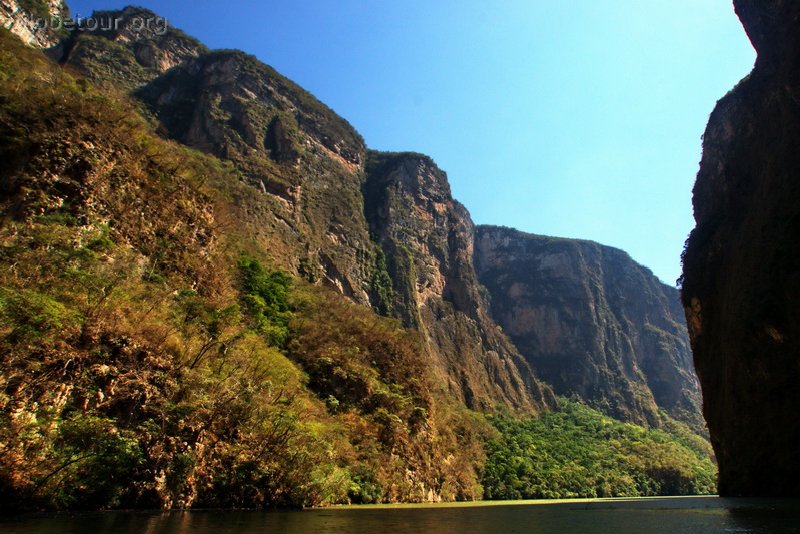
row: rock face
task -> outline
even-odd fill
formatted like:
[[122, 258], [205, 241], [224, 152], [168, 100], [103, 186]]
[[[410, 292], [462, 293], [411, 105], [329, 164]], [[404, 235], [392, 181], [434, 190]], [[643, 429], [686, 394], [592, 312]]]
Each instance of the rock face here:
[[115, 87], [125, 90], [132, 90], [152, 80], [164, 72], [208, 51], [199, 41], [170, 26], [167, 20], [146, 9], [131, 7], [118, 11], [96, 11], [87, 19], [81, 20], [78, 28], [70, 37], [52, 51], [53, 56], [76, 67], [92, 80], [98, 82], [113, 83]]
[[69, 17], [69, 10], [63, 0], [0, 0], [0, 25], [15, 34], [29, 45], [38, 48], [49, 48], [55, 46], [66, 34], [61, 23]]
[[304, 275], [314, 282], [321, 281], [360, 303], [369, 303], [369, 283], [375, 257], [364, 217], [361, 187], [366, 148], [360, 135], [343, 119], [297, 85], [247, 54], [232, 50], [207, 53], [181, 65], [136, 90], [135, 94], [147, 104], [161, 121], [170, 137], [197, 149], [213, 154], [234, 164], [247, 182], [255, 187], [254, 197], [244, 200], [249, 211], [247, 231], [270, 247], [285, 268]]
[[[137, 90], [136, 95], [149, 104], [163, 122], [171, 136], [189, 145], [228, 159], [234, 159], [244, 166], [248, 160], [267, 158], [278, 163], [293, 164], [300, 160], [300, 152], [305, 149], [312, 159], [320, 155], [338, 161], [347, 171], [357, 170], [363, 163], [365, 148], [363, 139], [347, 122], [301, 88], [252, 56], [236, 51], [215, 51], [190, 61]], [[270, 169], [250, 161], [254, 174], [268, 174]], [[294, 182], [286, 185], [297, 185], [298, 177], [293, 175]]]
[[545, 404], [554, 405], [552, 393], [538, 382], [515, 348], [490, 318], [473, 265], [474, 226], [466, 209], [452, 198], [446, 176], [429, 157], [410, 153], [393, 154], [369, 152], [366, 179], [364, 186], [365, 208], [371, 233], [387, 257], [387, 269], [393, 283], [391, 308], [407, 325], [422, 330], [440, 365], [440, 373], [451, 391], [459, 392], [468, 406], [485, 410], [497, 404], [523, 405], [528, 390], [535, 399], [544, 399]]
[[557, 394], [569, 396], [576, 395], [593, 406], [619, 419], [659, 427], [659, 408], [701, 430], [699, 386], [693, 372], [688, 337], [677, 290], [662, 283], [647, 269], [636, 263], [623, 251], [592, 242], [533, 235], [506, 228], [479, 226], [476, 233], [475, 264], [479, 278], [490, 294], [492, 316], [508, 335], [540, 378], [552, 385]]
[[[183, 37], [154, 39], [152, 35], [123, 31], [81, 37], [62, 59], [98, 81], [117, 81], [114, 74], [106, 75], [105, 60], [118, 52], [143, 69], [125, 75], [128, 89], [151, 109], [170, 138], [230, 162], [253, 188], [250, 196], [234, 200], [241, 212], [241, 232], [268, 249], [282, 268], [331, 287], [355, 301], [373, 307], [377, 312], [397, 317], [422, 332], [442, 386], [471, 408], [482, 409], [504, 406], [530, 413], [554, 403], [551, 391], [539, 383], [511, 343], [488, 316], [472, 263], [473, 226], [466, 209], [452, 199], [446, 177], [427, 156], [368, 153], [362, 137], [342, 118], [297, 85], [253, 57], [237, 51], [206, 51]], [[148, 57], [171, 57], [164, 72], [141, 62], [139, 47], [152, 46]], [[128, 8], [121, 12], [108, 12], [102, 16], [126, 20], [141, 11]], [[101, 53], [92, 56], [80, 51], [89, 45]]]
[[753, 71], [719, 102], [711, 116], [704, 136], [702, 160], [693, 199], [696, 227], [690, 236], [684, 256], [684, 278], [682, 294], [697, 370], [704, 393], [704, 411], [720, 467], [719, 491], [720, 495], [800, 495], [800, 460], [797, 455], [800, 431], [797, 419], [800, 401], [797, 389], [800, 378], [800, 217], [800, 6], [796, 1], [737, 0], [734, 7], [759, 55]]
[[[236, 51], [207, 51], [201, 44], [172, 27], [161, 37], [127, 29], [135, 17], [153, 18], [157, 15], [135, 8], [93, 14], [95, 18], [127, 21], [116, 31], [80, 35], [62, 59], [96, 81], [120, 83], [148, 105], [163, 126], [164, 134], [182, 143], [229, 161], [254, 188], [252, 195], [235, 200], [242, 211], [241, 231], [269, 248], [278, 263], [285, 269], [333, 287], [359, 303], [369, 303], [368, 281], [375, 257], [364, 219], [360, 189], [365, 148], [362, 138], [347, 122], [301, 88], [252, 56]], [[166, 63], [142, 63], [138, 49], [148, 49], [147, 57], [167, 58]], [[127, 58], [121, 63], [132, 66], [126, 74], [108, 68], [120, 62], [117, 54]]]

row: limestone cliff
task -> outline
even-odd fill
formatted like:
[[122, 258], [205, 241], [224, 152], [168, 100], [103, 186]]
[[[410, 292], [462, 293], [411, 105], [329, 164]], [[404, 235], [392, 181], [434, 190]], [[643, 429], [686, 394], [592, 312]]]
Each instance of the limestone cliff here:
[[278, 260], [288, 269], [335, 288], [359, 303], [369, 303], [369, 280], [374, 264], [374, 252], [364, 219], [361, 187], [365, 146], [361, 136], [343, 119], [301, 88], [249, 55], [234, 51], [219, 51], [205, 54], [178, 67], [138, 89], [135, 94], [150, 106], [171, 138], [231, 162], [254, 189], [252, 198], [240, 199], [248, 213], [242, 220], [243, 230], [270, 247]]
[[[116, 65], [119, 53], [143, 69], [132, 69], [125, 86], [147, 105], [162, 125], [165, 136], [228, 161], [251, 187], [251, 194], [234, 199], [241, 223], [236, 230], [267, 249], [282, 268], [333, 288], [358, 303], [369, 305], [384, 315], [396, 316], [422, 332], [442, 386], [471, 407], [482, 409], [504, 406], [531, 412], [553, 403], [551, 391], [541, 386], [514, 347], [487, 315], [472, 264], [473, 227], [466, 210], [452, 199], [446, 177], [427, 157], [368, 153], [362, 137], [346, 121], [300, 87], [253, 57], [238, 51], [206, 51], [173, 29], [185, 44], [176, 47], [174, 39], [124, 31], [81, 36], [62, 58], [96, 81], [116, 81], [115, 74], [106, 75], [107, 65]], [[174, 58], [162, 70], [143, 64], [136, 52], [143, 45], [151, 46], [149, 56]], [[143, 12], [129, 8], [121, 12], [106, 12], [101, 16], [125, 20]], [[91, 55], [79, 52], [90, 44], [98, 53]]]
[[[157, 15], [135, 7], [118, 11], [93, 13], [94, 18], [120, 21], [118, 31], [80, 34], [66, 50], [61, 60], [78, 69], [94, 81], [120, 84], [141, 99], [160, 121], [164, 134], [182, 143], [229, 161], [244, 180], [255, 188], [247, 195], [234, 200], [241, 213], [241, 227], [235, 230], [268, 247], [278, 263], [285, 269], [331, 286], [359, 303], [369, 303], [367, 282], [375, 259], [366, 226], [360, 193], [362, 165], [365, 149], [362, 138], [347, 122], [301, 88], [252, 56], [236, 51], [208, 51], [196, 40], [171, 27], [162, 35], [132, 30], [135, 18], [156, 19]], [[120, 63], [129, 67], [125, 73], [117, 68]], [[162, 58], [155, 63], [148, 58]]]
[[524, 401], [529, 390], [537, 401], [553, 405], [552, 392], [538, 382], [515, 348], [490, 318], [473, 265], [474, 226], [466, 209], [452, 198], [446, 176], [429, 157], [410, 153], [393, 154], [369, 152], [365, 186], [365, 208], [371, 232], [386, 255], [388, 272], [393, 283], [392, 308], [405, 324], [422, 330], [439, 363], [441, 377], [452, 391], [459, 392], [468, 406], [485, 409], [498, 404], [518, 405]]
[[633, 422], [659, 426], [659, 407], [698, 430], [702, 429], [699, 388], [692, 367], [688, 338], [677, 291], [661, 282], [647, 269], [636, 263], [623, 251], [588, 241], [532, 235], [507, 228], [478, 226], [475, 248], [475, 263], [479, 278], [490, 294], [492, 315], [515, 344], [539, 377], [551, 385], [558, 394], [578, 397], [614, 417]]
[[62, 24], [69, 15], [69, 10], [63, 0], [0, 0], [0, 25], [15, 34], [27, 44], [37, 48], [48, 48], [56, 45], [66, 34]]
[[704, 396], [704, 411], [720, 467], [719, 493], [723, 495], [800, 495], [800, 461], [796, 455], [800, 434], [797, 418], [800, 402], [796, 387], [800, 381], [800, 318], [797, 303], [800, 298], [800, 82], [800, 4], [793, 1], [736, 0], [735, 9], [759, 55], [752, 73], [719, 101], [710, 118], [703, 140], [703, 157], [694, 190], [693, 202], [696, 225], [688, 241], [684, 256], [683, 298], [695, 361]]

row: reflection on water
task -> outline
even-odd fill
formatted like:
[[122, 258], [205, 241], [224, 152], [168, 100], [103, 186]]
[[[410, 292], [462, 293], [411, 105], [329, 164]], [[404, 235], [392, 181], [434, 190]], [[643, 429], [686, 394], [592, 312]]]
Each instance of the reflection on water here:
[[156, 534], [165, 533], [304, 533], [426, 533], [456, 534], [467, 533], [628, 532], [722, 532], [747, 533], [800, 532], [800, 500], [752, 500], [699, 497], [617, 500], [575, 501], [542, 503], [523, 502], [492, 504], [429, 506], [353, 507], [280, 512], [239, 511], [235, 512], [210, 511], [161, 513], [149, 512], [116, 512], [18, 518], [0, 521], [0, 532], [61, 534], [82, 533]]

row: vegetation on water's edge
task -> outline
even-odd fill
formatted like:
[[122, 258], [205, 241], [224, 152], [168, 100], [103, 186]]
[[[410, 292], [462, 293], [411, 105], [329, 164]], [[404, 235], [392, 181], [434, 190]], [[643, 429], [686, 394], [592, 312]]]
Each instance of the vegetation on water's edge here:
[[486, 499], [512, 499], [620, 497], [667, 495], [714, 494], [716, 487], [716, 469], [709, 444], [694, 434], [683, 424], [665, 419], [670, 432], [648, 429], [614, 420], [581, 404], [560, 399], [560, 410], [543, 414], [539, 419], [521, 420], [501, 415], [488, 417], [501, 435], [487, 443], [488, 458], [483, 477], [484, 495]]
[[[495, 480], [514, 486], [503, 469], [503, 448], [523, 447], [507, 461], [529, 458], [524, 432], [570, 412], [545, 415], [541, 422], [494, 418], [493, 423], [455, 403], [432, 377], [418, 335], [331, 291], [314, 287], [271, 266], [268, 253], [237, 232], [242, 215], [231, 198], [252, 193], [229, 164], [159, 138], [131, 101], [101, 91], [85, 80], [70, 75], [2, 30], [0, 34], [0, 156], [4, 162], [0, 200], [0, 508], [71, 509], [301, 506], [352, 503], [479, 499], [484, 493], [498, 499]], [[375, 292], [387, 288], [380, 256], [376, 260]], [[545, 464], [550, 473], [572, 462], [567, 444], [557, 463]], [[655, 450], [671, 442], [651, 440]], [[532, 472], [523, 470], [516, 478], [528, 480]]]

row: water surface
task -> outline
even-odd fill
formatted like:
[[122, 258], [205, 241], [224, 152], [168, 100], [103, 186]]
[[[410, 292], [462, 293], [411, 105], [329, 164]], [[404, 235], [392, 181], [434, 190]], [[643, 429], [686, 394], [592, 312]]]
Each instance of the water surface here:
[[780, 500], [723, 499], [715, 497], [612, 499], [558, 501], [518, 501], [424, 505], [366, 506], [272, 512], [242, 511], [142, 512], [113, 512], [25, 517], [0, 521], [0, 532], [61, 534], [82, 533], [100, 534], [221, 533], [301, 533], [305, 534], [350, 533], [424, 533], [447, 534], [476, 533], [480, 534], [573, 532], [592, 533], [658, 532], [685, 533], [725, 532], [744, 533], [800, 532], [800, 500]]

